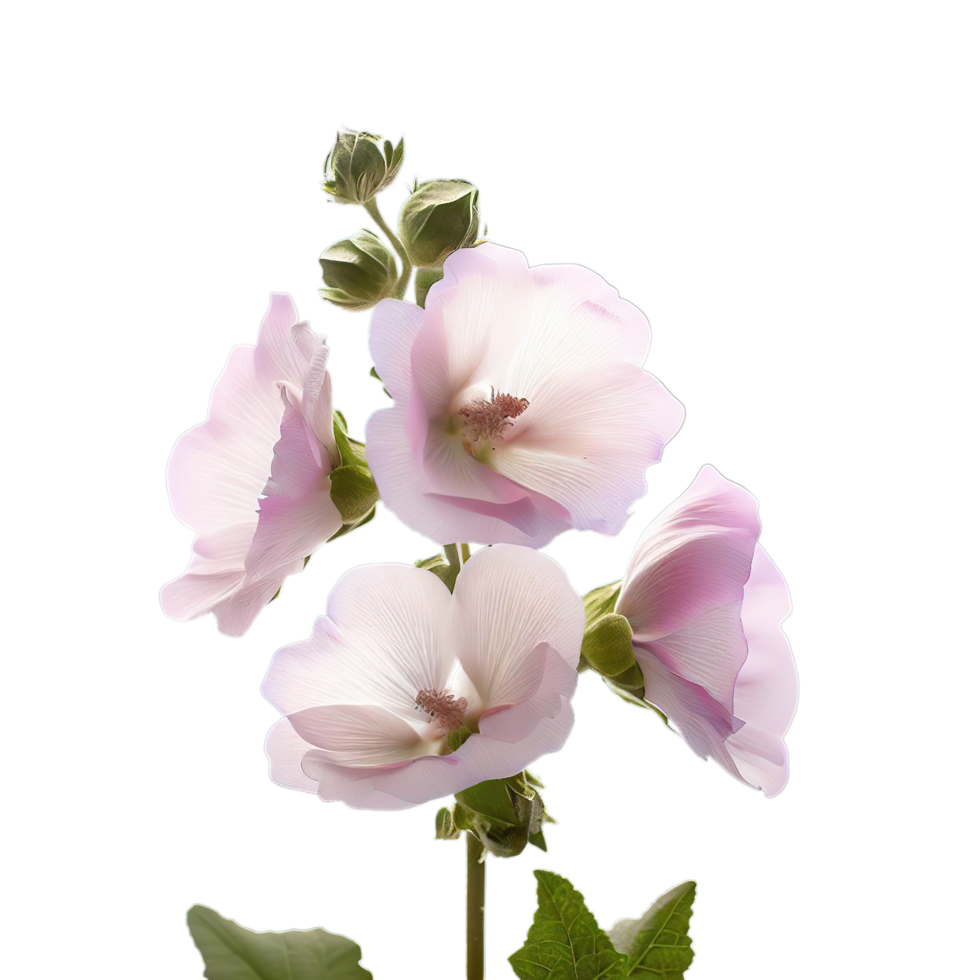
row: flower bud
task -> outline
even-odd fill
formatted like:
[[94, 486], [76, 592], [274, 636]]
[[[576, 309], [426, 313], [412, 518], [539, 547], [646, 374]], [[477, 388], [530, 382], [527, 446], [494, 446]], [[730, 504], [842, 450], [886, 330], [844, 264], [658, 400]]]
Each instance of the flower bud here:
[[341, 515], [343, 525], [333, 537], [338, 537], [370, 521], [375, 516], [375, 506], [379, 499], [377, 489], [366, 461], [363, 444], [349, 437], [344, 416], [335, 409], [333, 421], [333, 431], [337, 449], [337, 465], [332, 468], [330, 475], [330, 490], [331, 498]]
[[601, 675], [608, 686], [625, 699], [643, 704], [644, 680], [632, 646], [632, 627], [627, 619], [614, 611], [623, 582], [617, 581], [592, 590], [584, 596], [586, 625], [578, 670], [592, 669]]
[[480, 217], [478, 202], [479, 190], [465, 180], [436, 179], [417, 185], [402, 207], [399, 219], [399, 235], [414, 266], [439, 269], [449, 254], [460, 248], [472, 246], [477, 240]]
[[355, 311], [369, 309], [382, 299], [392, 295], [398, 279], [398, 271], [394, 255], [371, 230], [362, 229], [349, 238], [333, 244], [322, 253], [320, 258], [323, 280], [328, 288], [320, 291], [323, 298], [343, 308]]
[[381, 143], [382, 137], [366, 132], [341, 131], [325, 162], [322, 189], [340, 204], [366, 204], [394, 180], [401, 166], [404, 150], [404, 139], [400, 140], [395, 148], [388, 139]]
[[544, 822], [555, 822], [547, 813], [540, 793], [541, 783], [525, 771], [509, 778], [484, 781], [457, 794], [452, 809], [441, 809], [436, 819], [436, 839], [457, 839], [462, 831], [469, 831], [478, 839], [486, 850], [498, 857], [511, 857], [520, 854], [528, 843], [547, 851], [543, 830]]

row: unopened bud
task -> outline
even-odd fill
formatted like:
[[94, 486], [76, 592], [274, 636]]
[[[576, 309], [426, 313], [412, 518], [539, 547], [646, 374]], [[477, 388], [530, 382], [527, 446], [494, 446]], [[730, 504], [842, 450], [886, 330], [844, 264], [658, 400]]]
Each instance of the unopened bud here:
[[399, 235], [414, 266], [439, 270], [450, 253], [460, 248], [472, 246], [477, 240], [480, 220], [478, 188], [463, 180], [437, 179], [418, 184], [403, 206], [399, 218]]
[[398, 271], [394, 255], [370, 230], [361, 230], [349, 238], [333, 244], [322, 253], [320, 259], [323, 280], [328, 288], [321, 290], [321, 296], [338, 306], [354, 311], [368, 309], [393, 293], [398, 279]]
[[370, 201], [394, 180], [400, 168], [404, 152], [404, 139], [400, 140], [396, 147], [380, 136], [365, 132], [341, 131], [325, 162], [322, 189], [339, 204], [364, 204]]

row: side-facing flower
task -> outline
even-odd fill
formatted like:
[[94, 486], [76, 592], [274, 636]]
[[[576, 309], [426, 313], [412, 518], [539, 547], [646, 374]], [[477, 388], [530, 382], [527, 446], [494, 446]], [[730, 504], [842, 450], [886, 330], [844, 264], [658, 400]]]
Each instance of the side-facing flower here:
[[177, 442], [168, 465], [167, 477], [171, 503], [177, 518], [198, 532], [187, 572], [162, 588], [162, 607], [170, 618], [185, 620], [213, 611], [223, 634], [242, 635], [266, 603], [275, 596], [286, 576], [302, 569], [306, 558], [342, 527], [343, 518], [331, 498], [330, 472], [339, 459], [333, 428], [330, 379], [326, 369], [327, 347], [306, 322], [300, 322], [290, 296], [273, 293], [255, 345], [235, 347], [212, 393], [208, 421], [186, 432]]
[[367, 427], [367, 456], [384, 502], [408, 525], [440, 541], [502, 542], [540, 547], [569, 527], [617, 534], [628, 516], [628, 506], [645, 492], [644, 474], [682, 424], [683, 408], [656, 378], [641, 369], [651, 341], [647, 319], [597, 274], [577, 265], [528, 267], [521, 252], [487, 243], [452, 253], [444, 263], [445, 277], [430, 288], [423, 308], [392, 299], [382, 300], [371, 317], [370, 346], [377, 370], [395, 406], [372, 415]]
[[266, 745], [273, 781], [283, 786], [318, 793], [322, 800], [341, 800], [358, 809], [401, 809], [458, 792], [481, 781], [512, 776], [543, 754], [559, 750], [572, 727], [571, 699], [585, 619], [582, 603], [557, 563], [527, 548], [503, 546], [478, 551], [461, 569], [452, 594], [439, 578], [425, 570], [405, 565], [369, 565], [352, 569], [336, 585], [309, 639], [277, 651], [263, 685], [263, 693], [285, 716], [270, 731]]
[[666, 714], [690, 746], [701, 757], [711, 756], [735, 777], [773, 797], [782, 790], [788, 778], [788, 756], [783, 738], [793, 717], [797, 700], [797, 675], [788, 640], [779, 626], [791, 610], [786, 583], [758, 541], [760, 527], [756, 501], [745, 489], [725, 479], [712, 466], [704, 466], [689, 489], [646, 529], [630, 561], [614, 611], [629, 620], [635, 657], [643, 676], [645, 699]]

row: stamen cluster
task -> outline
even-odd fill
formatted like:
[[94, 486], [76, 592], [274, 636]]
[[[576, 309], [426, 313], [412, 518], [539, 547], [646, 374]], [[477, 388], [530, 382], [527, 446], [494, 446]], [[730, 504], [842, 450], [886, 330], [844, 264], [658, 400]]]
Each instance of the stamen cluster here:
[[447, 690], [440, 692], [430, 689], [418, 691], [415, 701], [415, 706], [427, 714], [437, 725], [441, 734], [447, 734], [458, 729], [463, 723], [467, 707], [467, 700], [464, 696], [457, 698]]
[[476, 442], [493, 440], [500, 437], [504, 430], [513, 426], [513, 419], [521, 415], [529, 406], [529, 401], [506, 393], [496, 392], [491, 387], [491, 400], [478, 399], [460, 409], [458, 415], [465, 420], [464, 424], [467, 450]]

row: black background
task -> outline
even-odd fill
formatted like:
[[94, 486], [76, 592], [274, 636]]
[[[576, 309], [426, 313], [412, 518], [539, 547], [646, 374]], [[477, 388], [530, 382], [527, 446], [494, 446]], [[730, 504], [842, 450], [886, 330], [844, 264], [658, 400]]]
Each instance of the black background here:
[[[336, 400], [361, 438], [366, 415], [387, 403], [367, 373], [365, 335], [369, 314], [346, 314], [318, 300], [318, 254], [326, 245], [369, 223], [362, 210], [326, 204], [316, 182], [338, 122], [408, 137], [407, 165], [398, 183], [380, 199], [391, 222], [411, 175], [465, 177], [480, 185], [491, 239], [524, 250], [530, 263], [578, 263], [596, 270], [648, 316], [657, 337], [647, 366], [688, 406], [688, 424], [648, 475], [649, 494], [618, 539], [568, 533], [549, 548], [580, 592], [620, 576], [639, 533], [710, 461], [760, 497], [765, 543], [795, 590], [802, 520], [794, 432], [801, 402], [798, 367], [812, 343], [794, 284], [793, 188], [770, 143], [742, 130], [736, 144], [720, 119], [699, 141], [666, 146], [622, 130], [536, 136], [520, 123], [448, 132], [431, 112], [400, 117], [365, 116], [296, 126], [265, 117], [215, 124], [198, 133], [176, 176], [186, 195], [164, 219], [180, 226], [185, 250], [181, 280], [158, 295], [167, 324], [155, 357], [165, 383], [155, 410], [160, 485], [156, 516], [162, 541], [156, 587], [181, 572], [191, 537], [167, 509], [162, 465], [177, 434], [204, 418], [209, 388], [231, 343], [253, 341], [271, 289], [292, 291], [302, 318], [330, 337]], [[275, 648], [308, 635], [329, 588], [347, 568], [364, 561], [411, 561], [437, 551], [382, 510], [373, 525], [319, 552], [306, 572], [293, 578], [243, 640], [221, 637], [211, 616], [193, 623], [169, 622], [157, 608], [154, 639], [182, 665], [169, 717], [174, 727], [163, 757], [173, 835], [164, 849], [166, 882], [175, 920], [197, 901], [256, 930], [319, 926], [349, 935], [363, 946], [365, 963], [380, 979], [403, 976], [407, 965], [462, 976], [463, 843], [432, 842], [432, 816], [441, 801], [401, 813], [359, 812], [269, 783], [261, 741], [278, 714], [258, 695], [258, 685]], [[637, 916], [662, 890], [687, 877], [701, 883], [692, 934], [699, 957], [691, 977], [726, 977], [764, 934], [792, 935], [796, 927], [781, 897], [793, 889], [796, 840], [807, 777], [799, 775], [799, 725], [789, 739], [792, 784], [782, 797], [769, 801], [696, 757], [651, 715], [621, 704], [591, 675], [584, 676], [576, 700], [577, 724], [565, 750], [532, 766], [548, 784], [545, 799], [563, 826], [549, 829], [551, 855], [529, 849], [519, 860], [489, 862], [488, 949], [491, 977], [509, 976], [503, 958], [520, 944], [534, 907], [531, 868], [548, 867], [574, 880], [605, 927], [619, 915]], [[196, 976], [201, 964], [187, 941], [182, 976]], [[752, 975], [785, 975], [776, 962]], [[794, 619], [786, 630], [797, 647]]]

